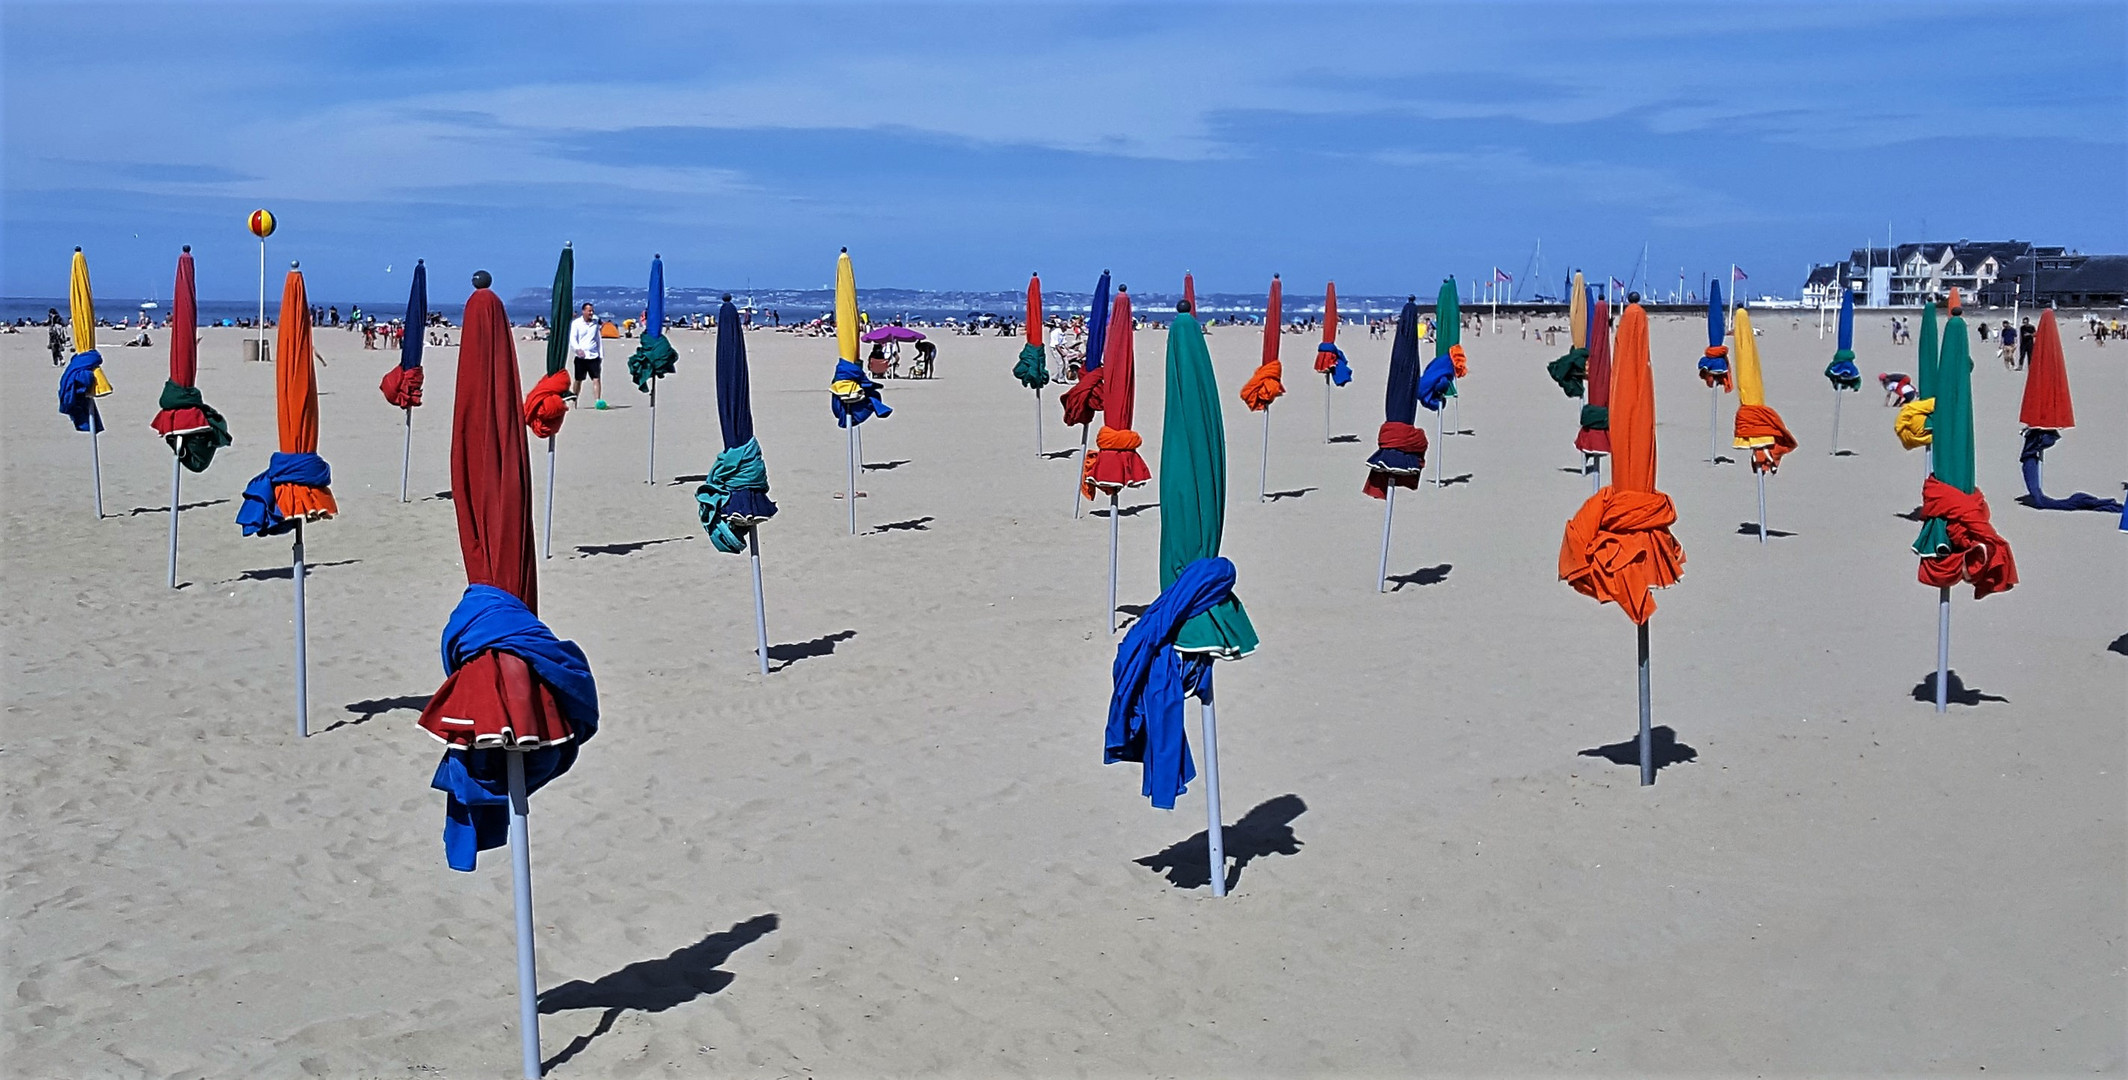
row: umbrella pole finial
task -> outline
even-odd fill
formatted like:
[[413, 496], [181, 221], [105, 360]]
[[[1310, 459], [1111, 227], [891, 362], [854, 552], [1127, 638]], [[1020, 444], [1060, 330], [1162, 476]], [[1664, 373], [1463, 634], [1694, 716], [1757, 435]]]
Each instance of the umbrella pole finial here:
[[525, 1080], [540, 1080], [543, 1071], [538, 1026], [538, 1000], [529, 842], [529, 810], [522, 752], [506, 751], [509, 806], [508, 842], [511, 852], [516, 942], [522, 1069]]

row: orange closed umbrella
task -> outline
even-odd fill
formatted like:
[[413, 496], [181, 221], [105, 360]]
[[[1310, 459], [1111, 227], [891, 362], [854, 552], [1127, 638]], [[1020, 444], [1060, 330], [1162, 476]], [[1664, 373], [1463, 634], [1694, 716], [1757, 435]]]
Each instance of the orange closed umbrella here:
[[1250, 410], [1262, 412], [1264, 420], [1261, 464], [1259, 482], [1259, 501], [1267, 499], [1268, 443], [1270, 428], [1270, 407], [1284, 392], [1280, 354], [1282, 342], [1282, 285], [1279, 275], [1274, 274], [1267, 296], [1261, 360], [1257, 369], [1240, 389], [1239, 396]]
[[1641, 783], [1653, 784], [1655, 768], [1650, 721], [1648, 622], [1657, 608], [1650, 590], [1674, 585], [1681, 577], [1685, 554], [1669, 531], [1677, 516], [1670, 498], [1656, 489], [1655, 409], [1646, 314], [1634, 293], [1620, 321], [1613, 352], [1609, 423], [1613, 482], [1590, 497], [1565, 527], [1559, 559], [1559, 577], [1576, 590], [1603, 603], [1616, 603], [1636, 625], [1638, 633]]

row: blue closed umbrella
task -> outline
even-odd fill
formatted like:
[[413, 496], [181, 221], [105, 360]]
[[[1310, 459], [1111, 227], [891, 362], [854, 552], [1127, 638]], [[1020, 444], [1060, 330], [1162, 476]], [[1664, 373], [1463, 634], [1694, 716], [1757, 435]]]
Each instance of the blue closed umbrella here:
[[380, 387], [388, 402], [402, 408], [404, 416], [401, 498], [402, 503], [408, 502], [408, 483], [411, 454], [411, 409], [420, 405], [424, 378], [422, 363], [426, 327], [429, 321], [425, 261], [417, 259], [404, 318], [399, 364], [387, 373]]
[[646, 316], [642, 339], [627, 362], [629, 374], [639, 389], [649, 394], [647, 483], [657, 484], [655, 466], [657, 381], [676, 370], [677, 353], [662, 333], [664, 318], [664, 294], [662, 259], [654, 255], [650, 270]]
[[[717, 338], [715, 372], [719, 420], [725, 449], [715, 460], [695, 495], [701, 524], [718, 550], [734, 554], [746, 549], [750, 554], [755, 603], [758, 665], [761, 675], [769, 674], [758, 526], [778, 511], [768, 496], [769, 484], [764, 461], [754, 431], [750, 397], [750, 383], [742, 319], [729, 294], [724, 296], [716, 317]], [[661, 315], [654, 306], [651, 318]]]
[[661, 257], [654, 256], [649, 277], [647, 308], [644, 332], [646, 337], [662, 337], [664, 322], [664, 277]]

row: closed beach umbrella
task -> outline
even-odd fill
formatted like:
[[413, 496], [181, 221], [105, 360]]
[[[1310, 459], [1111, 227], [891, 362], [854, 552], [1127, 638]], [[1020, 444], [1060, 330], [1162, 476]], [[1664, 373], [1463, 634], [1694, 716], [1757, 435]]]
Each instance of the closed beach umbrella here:
[[1935, 303], [1932, 299], [1924, 305], [1918, 341], [1915, 380], [1916, 398], [1903, 403], [1895, 416], [1894, 431], [1905, 449], [1929, 447], [1932, 441], [1931, 418], [1936, 405], [1935, 391], [1939, 368], [1941, 348]]
[[757, 657], [760, 673], [768, 674], [768, 648], [760, 564], [759, 525], [778, 511], [769, 497], [769, 482], [764, 460], [754, 432], [744, 326], [729, 294], [724, 296], [716, 318], [716, 378], [719, 421], [725, 449], [716, 458], [695, 494], [700, 522], [717, 549], [729, 553], [750, 550], [757, 627]]
[[1098, 279], [1087, 319], [1084, 356], [1080, 375], [1073, 388], [1064, 392], [1061, 399], [1066, 425], [1082, 427], [1080, 454], [1082, 476], [1074, 480], [1074, 518], [1078, 518], [1080, 502], [1084, 494], [1083, 472], [1088, 450], [1088, 437], [1092, 420], [1102, 409], [1103, 364], [1109, 308], [1110, 273], [1105, 269]]
[[61, 374], [58, 384], [58, 410], [70, 419], [76, 430], [91, 433], [93, 498], [96, 515], [101, 521], [100, 447], [97, 437], [104, 427], [94, 399], [113, 391], [101, 367], [102, 359], [96, 348], [94, 306], [85, 253], [78, 247], [74, 250], [70, 272], [70, 317], [74, 352]]
[[1858, 392], [1861, 384], [1861, 374], [1855, 360], [1853, 345], [1853, 290], [1842, 288], [1842, 301], [1837, 324], [1836, 353], [1824, 372], [1834, 392], [1835, 406], [1831, 442], [1833, 455], [1839, 455], [1840, 392], [1845, 391]]
[[307, 632], [305, 602], [304, 523], [331, 518], [337, 511], [329, 465], [318, 454], [319, 424], [310, 309], [301, 270], [291, 264], [281, 301], [275, 355], [278, 451], [271, 456], [267, 469], [249, 481], [236, 519], [245, 535], [273, 536], [293, 531], [292, 557], [297, 728], [299, 737], [307, 737]]
[[1183, 305], [1193, 314], [1197, 312], [1193, 275], [1187, 271], [1184, 276], [1183, 289]]
[[1926, 519], [1912, 549], [1920, 556], [1918, 578], [1922, 583], [1939, 588], [1939, 632], [1936, 692], [1937, 712], [1947, 710], [1950, 589], [1962, 580], [1972, 585], [1976, 600], [2014, 587], [2018, 580], [2013, 554], [2006, 540], [1993, 528], [1989, 506], [1976, 484], [1969, 331], [1954, 298], [1943, 333], [1935, 378], [1935, 406], [1930, 422], [1932, 437], [1931, 475], [1924, 481], [1920, 511]]
[[1570, 338], [1570, 350], [1547, 365], [1547, 372], [1567, 397], [1585, 397], [1588, 359], [1589, 310], [1587, 292], [1582, 273], [1577, 271], [1573, 276], [1568, 295], [1568, 318]]
[[1734, 419], [1733, 447], [1752, 451], [1751, 466], [1757, 480], [1760, 511], [1758, 525], [1759, 538], [1762, 544], [1766, 539], [1765, 503], [1765, 476], [1777, 471], [1781, 458], [1798, 447], [1797, 441], [1785, 426], [1778, 412], [1765, 404], [1762, 372], [1748, 310], [1740, 307], [1734, 314], [1736, 339], [1735, 378], [1739, 404]]
[[1602, 456], [1610, 453], [1609, 420], [1612, 374], [1612, 364], [1608, 300], [1599, 299], [1594, 306], [1589, 328], [1586, 395], [1580, 418], [1580, 427], [1574, 445], [1584, 453], [1585, 468], [1592, 470], [1592, 484], [1600, 478]]
[[1326, 444], [1332, 437], [1331, 402], [1330, 387], [1347, 385], [1352, 377], [1347, 358], [1336, 343], [1339, 323], [1335, 281], [1326, 283], [1323, 320], [1323, 333], [1314, 362], [1314, 370], [1323, 375], [1326, 392], [1324, 400], [1324, 431]]
[[1590, 497], [1565, 527], [1559, 559], [1558, 577], [1579, 592], [1603, 603], [1616, 603], [1637, 628], [1641, 783], [1653, 784], [1656, 763], [1653, 758], [1650, 699], [1648, 623], [1657, 607], [1650, 590], [1674, 585], [1681, 577], [1685, 555], [1669, 530], [1678, 518], [1670, 498], [1656, 488], [1656, 417], [1646, 312], [1637, 302], [1631, 302], [1621, 317], [1614, 353], [1609, 410], [1613, 481]]
[[177, 550], [182, 468], [201, 473], [209, 466], [216, 450], [233, 442], [224, 417], [205, 403], [195, 385], [197, 372], [197, 310], [194, 265], [188, 244], [179, 257], [173, 291], [173, 307], [170, 327], [170, 370], [159, 401], [159, 411], [152, 422], [153, 429], [166, 440], [173, 453], [168, 569], [169, 586], [177, 588]]
[[573, 305], [573, 244], [566, 242], [559, 257], [550, 292], [545, 373], [525, 396], [523, 410], [524, 422], [536, 437], [547, 439], [547, 464], [541, 549], [543, 558], [551, 557], [551, 546], [556, 458], [556, 436], [566, 417], [569, 405], [568, 342]]
[[482, 271], [467, 302], [455, 393], [451, 454], [453, 501], [468, 584], [442, 633], [445, 680], [422, 711], [418, 724], [447, 747], [431, 784], [446, 795], [444, 850], [450, 868], [471, 873], [481, 851], [509, 845], [513, 864], [522, 1064], [526, 1078], [537, 1078], [541, 1071], [529, 845], [529, 796], [571, 770], [581, 747], [596, 734], [599, 715], [596, 686], [587, 658], [574, 642], [558, 639], [539, 618], [530, 511], [530, 467], [525, 429], [519, 424], [516, 352], [506, 313]]
[[1259, 484], [1259, 500], [1266, 497], [1270, 419], [1270, 407], [1284, 392], [1280, 354], [1282, 339], [1282, 286], [1279, 276], [1274, 274], [1268, 293], [1264, 322], [1262, 351], [1259, 366], [1239, 391], [1240, 398], [1250, 410], [1262, 412], [1264, 416], [1262, 450]]
[[1437, 296], [1434, 337], [1435, 355], [1421, 372], [1417, 391], [1420, 404], [1436, 414], [1437, 431], [1441, 444], [1436, 449], [1436, 487], [1444, 484], [1445, 456], [1445, 408], [1447, 399], [1457, 395], [1456, 381], [1466, 370], [1465, 354], [1460, 344], [1460, 316], [1458, 290], [1454, 278], [1443, 281]]
[[1377, 581], [1378, 591], [1386, 590], [1387, 570], [1393, 524], [1394, 492], [1397, 487], [1417, 489], [1429, 443], [1424, 432], [1415, 426], [1420, 371], [1418, 355], [1418, 332], [1419, 310], [1414, 297], [1408, 297], [1398, 317], [1392, 340], [1385, 397], [1385, 420], [1378, 430], [1378, 450], [1367, 459], [1368, 474], [1362, 489], [1365, 494], [1385, 501], [1383, 536]]
[[1707, 386], [1727, 392], [1733, 389], [1732, 375], [1729, 360], [1730, 351], [1725, 342], [1726, 334], [1720, 281], [1710, 282], [1707, 309], [1707, 326], [1709, 342], [1698, 362], [1698, 373]]
[[1013, 371], [1016, 378], [1034, 393], [1037, 419], [1037, 451], [1039, 457], [1044, 451], [1040, 400], [1041, 390], [1051, 381], [1046, 366], [1046, 352], [1043, 341], [1043, 311], [1039, 274], [1032, 274], [1027, 288], [1025, 315], [1025, 341]]
[[2034, 335], [2034, 343], [2018, 419], [2025, 427], [2020, 458], [2027, 494], [2021, 501], [2036, 508], [2055, 510], [2091, 510], [2121, 514], [2121, 501], [2079, 492], [2060, 498], [2045, 495], [2042, 482], [2044, 453], [2060, 440], [2062, 431], [2074, 426], [2074, 416], [2064, 356], [2054, 310], [2044, 310]]
[[656, 435], [656, 382], [676, 370], [677, 353], [663, 333], [665, 300], [664, 291], [664, 276], [661, 257], [655, 255], [650, 266], [644, 331], [627, 363], [628, 372], [638, 389], [649, 394], [647, 483], [655, 484], [657, 480], [655, 465]]
[[1184, 695], [1198, 697], [1204, 736], [1209, 876], [1214, 896], [1225, 895], [1227, 887], [1219, 793], [1216, 727], [1210, 660], [1239, 658], [1254, 650], [1259, 640], [1242, 604], [1232, 594], [1234, 566], [1219, 555], [1226, 489], [1225, 446], [1217, 387], [1200, 324], [1192, 313], [1181, 310], [1171, 326], [1166, 358], [1166, 392], [1160, 486], [1162, 517], [1160, 553], [1162, 592], [1119, 647], [1112, 673], [1114, 684], [1104, 742], [1104, 760], [1142, 762], [1142, 791], [1156, 807], [1169, 809], [1195, 774], [1181, 715]]
[[426, 282], [425, 260], [417, 260], [403, 323], [400, 361], [387, 371], [380, 384], [380, 389], [387, 402], [403, 410], [403, 440], [401, 502], [407, 502], [411, 451], [411, 410], [421, 405], [425, 373], [422, 364], [425, 332], [429, 318]]
[[1097, 491], [1109, 494], [1110, 548], [1109, 601], [1108, 608], [1112, 634], [1115, 629], [1120, 509], [1119, 496], [1123, 489], [1141, 485], [1151, 479], [1151, 472], [1138, 452], [1143, 438], [1133, 429], [1134, 399], [1134, 324], [1127, 286], [1118, 288], [1106, 327], [1108, 340], [1103, 352], [1103, 424], [1096, 438], [1096, 449], [1087, 455], [1081, 469], [1083, 496], [1091, 501]]
[[847, 434], [848, 481], [846, 493], [851, 535], [857, 532], [856, 491], [855, 484], [860, 463], [856, 427], [873, 417], [887, 418], [892, 412], [881, 397], [879, 386], [865, 372], [859, 362], [859, 317], [853, 265], [845, 247], [838, 255], [835, 302], [838, 349], [838, 360], [830, 386], [832, 414]]

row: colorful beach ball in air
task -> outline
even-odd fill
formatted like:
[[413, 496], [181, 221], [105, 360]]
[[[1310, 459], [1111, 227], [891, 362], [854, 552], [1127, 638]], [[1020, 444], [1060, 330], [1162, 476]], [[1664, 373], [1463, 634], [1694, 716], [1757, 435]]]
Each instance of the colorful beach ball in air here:
[[271, 235], [275, 231], [276, 219], [272, 213], [264, 209], [259, 209], [252, 212], [249, 217], [248, 224], [249, 230], [256, 236], [263, 240]]

